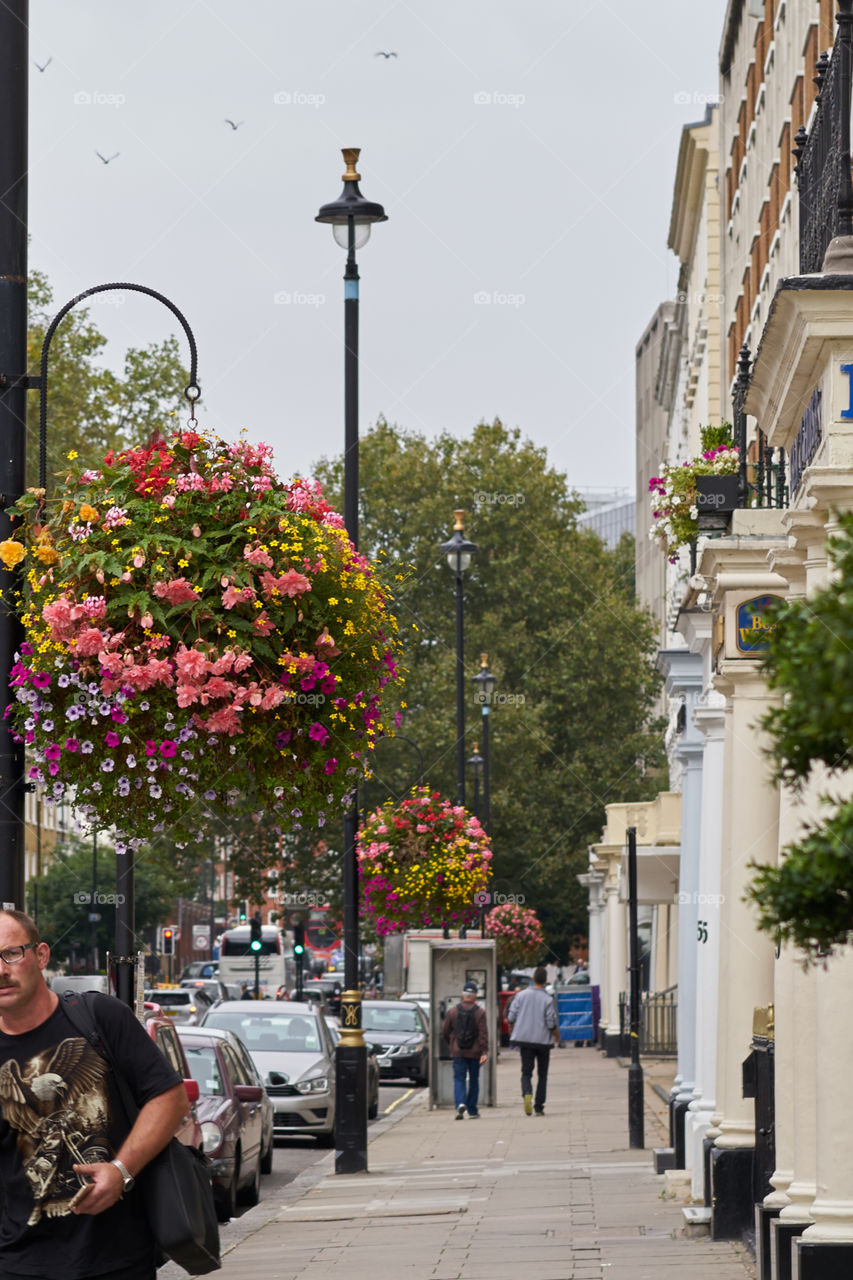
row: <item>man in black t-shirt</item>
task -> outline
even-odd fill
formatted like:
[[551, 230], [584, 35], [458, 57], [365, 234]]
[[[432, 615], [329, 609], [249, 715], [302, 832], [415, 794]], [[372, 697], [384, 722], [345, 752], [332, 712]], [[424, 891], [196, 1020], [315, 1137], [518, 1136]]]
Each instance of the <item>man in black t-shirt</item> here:
[[0, 1268], [1, 1280], [155, 1280], [154, 1244], [134, 1181], [146, 1164], [170, 1141], [188, 1106], [183, 1083], [125, 1005], [110, 995], [95, 998], [94, 1016], [140, 1110], [132, 1128], [125, 1115], [107, 1063], [69, 1021], [56, 994], [47, 988], [43, 972], [51, 957], [48, 945], [40, 940], [34, 921], [20, 911], [0, 911]]

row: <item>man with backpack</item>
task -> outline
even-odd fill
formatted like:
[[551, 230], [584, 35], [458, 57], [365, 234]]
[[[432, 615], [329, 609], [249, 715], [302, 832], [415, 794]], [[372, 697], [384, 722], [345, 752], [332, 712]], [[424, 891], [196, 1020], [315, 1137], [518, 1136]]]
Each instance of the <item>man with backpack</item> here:
[[442, 1036], [449, 1045], [453, 1065], [454, 1085], [454, 1101], [457, 1120], [463, 1120], [467, 1109], [470, 1118], [479, 1118], [478, 1104], [480, 1067], [488, 1060], [488, 1031], [485, 1011], [477, 1004], [477, 985], [472, 982], [465, 982], [462, 993], [462, 1001], [447, 1012], [442, 1027]]

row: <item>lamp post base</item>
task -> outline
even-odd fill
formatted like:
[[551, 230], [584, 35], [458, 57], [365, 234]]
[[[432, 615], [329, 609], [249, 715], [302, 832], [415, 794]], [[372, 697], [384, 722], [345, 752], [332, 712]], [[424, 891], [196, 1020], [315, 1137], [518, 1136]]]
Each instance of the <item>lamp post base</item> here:
[[367, 1150], [367, 1050], [365, 1044], [347, 1045], [339, 1043], [336, 1054], [336, 1085], [335, 1174], [348, 1174], [366, 1172], [368, 1167]]

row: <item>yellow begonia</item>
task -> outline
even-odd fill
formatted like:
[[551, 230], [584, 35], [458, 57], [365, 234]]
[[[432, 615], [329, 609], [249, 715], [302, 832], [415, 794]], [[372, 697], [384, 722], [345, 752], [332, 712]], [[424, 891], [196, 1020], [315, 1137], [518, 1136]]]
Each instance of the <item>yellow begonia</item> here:
[[12, 569], [24, 559], [26, 552], [22, 544], [13, 539], [9, 539], [0, 543], [0, 559], [7, 569]]
[[90, 523], [98, 521], [100, 517], [97, 509], [87, 503], [82, 503], [79, 513], [79, 518], [86, 523]]

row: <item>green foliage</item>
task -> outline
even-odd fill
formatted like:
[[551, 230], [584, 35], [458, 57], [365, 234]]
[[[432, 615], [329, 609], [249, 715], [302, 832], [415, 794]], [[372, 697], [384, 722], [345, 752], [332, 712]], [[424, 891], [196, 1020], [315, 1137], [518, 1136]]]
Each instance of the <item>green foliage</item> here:
[[[188, 408], [182, 393], [190, 378], [181, 361], [178, 340], [173, 335], [143, 348], [130, 348], [126, 353], [122, 375], [118, 376], [100, 363], [107, 340], [93, 321], [88, 308], [80, 305], [66, 315], [51, 341], [48, 374], [47, 479], [50, 492], [56, 475], [62, 473], [69, 450], [76, 450], [86, 467], [98, 467], [107, 451], [145, 444], [156, 431], [183, 424]], [[31, 273], [29, 292], [28, 361], [30, 372], [39, 370], [43, 338], [56, 310], [48, 280], [41, 272]], [[39, 442], [39, 397], [34, 393], [28, 397], [27, 424], [27, 484], [34, 487], [38, 482]]]
[[728, 448], [733, 446], [733, 429], [732, 424], [725, 422], [718, 425], [712, 425], [700, 426], [701, 449], [703, 453], [721, 448]]
[[[456, 666], [454, 582], [439, 545], [451, 535], [455, 507], [467, 510], [465, 534], [480, 547], [465, 580], [466, 759], [482, 743], [482, 711], [471, 683], [484, 651], [499, 682], [490, 716], [491, 802], [495, 891], [519, 893], [541, 918], [551, 955], [567, 958], [571, 933], [587, 931], [587, 896], [574, 877], [586, 868], [588, 844], [599, 839], [607, 802], [652, 798], [661, 749], [656, 726], [647, 723], [659, 681], [649, 659], [655, 648], [654, 626], [633, 598], [633, 557], [624, 546], [610, 553], [595, 534], [576, 525], [582, 504], [570, 493], [565, 476], [547, 467], [545, 452], [498, 421], [480, 424], [466, 440], [443, 434], [431, 441], [382, 421], [362, 439], [360, 454], [361, 513], [360, 549], [372, 559], [383, 553], [401, 576], [394, 601], [404, 647], [406, 709], [399, 738], [377, 744], [374, 774], [359, 801], [373, 807], [389, 797], [401, 798], [420, 778], [420, 755], [427, 786], [456, 797]], [[344, 485], [341, 459], [317, 468], [331, 502], [340, 507]], [[474, 809], [473, 781], [468, 777], [465, 803]], [[640, 756], [649, 768], [644, 778], [636, 768]], [[328, 833], [330, 846], [341, 849], [337, 835]]]
[[[41, 936], [50, 944], [53, 963], [83, 962], [88, 966], [91, 950], [90, 911], [101, 916], [95, 926], [101, 967], [107, 951], [115, 951], [116, 856], [113, 847], [102, 838], [97, 841], [97, 858], [93, 859], [93, 841], [73, 837], [55, 851], [49, 868], [41, 877], [28, 882], [28, 911], [36, 913]], [[137, 857], [135, 865], [135, 931], [142, 948], [141, 934], [167, 917], [175, 899], [184, 886], [176, 877], [175, 869], [162, 853], [150, 852]], [[105, 895], [107, 902], [86, 902], [93, 890], [93, 860], [96, 865], [95, 887], [97, 895]]]
[[[762, 721], [771, 738], [770, 754], [777, 778], [796, 793], [821, 765], [831, 779], [848, 775], [853, 741], [853, 604], [853, 515], [839, 518], [840, 533], [830, 541], [830, 557], [835, 570], [832, 581], [808, 600], [797, 599], [778, 606], [770, 613], [776, 629], [769, 630], [765, 667], [769, 687], [785, 694], [781, 704], [769, 711]], [[826, 796], [823, 800], [827, 819], [809, 828], [801, 839], [787, 847], [777, 868], [759, 868], [747, 896], [759, 907], [759, 927], [798, 946], [811, 961], [845, 942], [853, 925], [853, 802]]]

